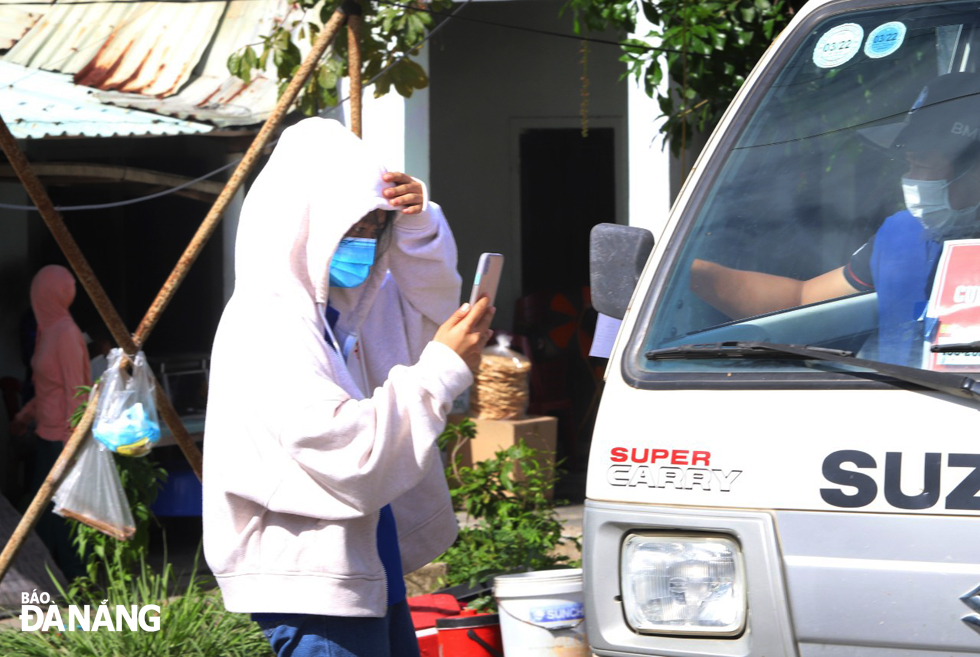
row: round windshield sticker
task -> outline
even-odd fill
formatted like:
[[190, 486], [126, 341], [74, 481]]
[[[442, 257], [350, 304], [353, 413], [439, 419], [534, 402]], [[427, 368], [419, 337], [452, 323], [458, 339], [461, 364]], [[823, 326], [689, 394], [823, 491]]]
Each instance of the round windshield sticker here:
[[903, 23], [895, 21], [883, 24], [871, 31], [865, 44], [864, 53], [870, 58], [883, 58], [893, 53], [902, 46], [907, 29]]
[[842, 65], [854, 57], [860, 50], [864, 34], [863, 29], [860, 25], [849, 23], [834, 27], [821, 36], [817, 43], [813, 53], [813, 63], [820, 68], [832, 68]]

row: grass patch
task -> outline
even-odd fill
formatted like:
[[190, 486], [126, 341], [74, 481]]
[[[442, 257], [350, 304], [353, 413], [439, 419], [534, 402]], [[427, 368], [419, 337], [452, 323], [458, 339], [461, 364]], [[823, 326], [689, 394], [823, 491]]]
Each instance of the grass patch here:
[[98, 605], [104, 600], [111, 611], [114, 629], [116, 605], [143, 607], [149, 605], [160, 606], [159, 631], [131, 630], [124, 623], [120, 632], [102, 627], [92, 631], [60, 631], [53, 626], [47, 631], [22, 632], [19, 624], [12, 629], [0, 631], [0, 657], [272, 657], [270, 646], [255, 623], [247, 615], [228, 612], [225, 608], [218, 590], [205, 591], [196, 575], [192, 575], [185, 589], [173, 598], [169, 596], [175, 578], [171, 564], [167, 564], [161, 574], [155, 572], [142, 561], [135, 576], [124, 576], [118, 562], [108, 568], [108, 584], [99, 599], [91, 599], [88, 595], [58, 587], [60, 596], [57, 602], [62, 609], [62, 619], [68, 623], [67, 607], [90, 605], [93, 625]]

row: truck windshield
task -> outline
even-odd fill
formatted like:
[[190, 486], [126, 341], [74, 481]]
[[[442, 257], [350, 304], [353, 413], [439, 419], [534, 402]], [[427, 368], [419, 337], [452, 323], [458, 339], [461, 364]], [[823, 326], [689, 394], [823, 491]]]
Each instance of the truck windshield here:
[[980, 326], [980, 45], [980, 2], [945, 2], [841, 13], [814, 23], [780, 64], [771, 85], [747, 97], [752, 116], [731, 126], [740, 132], [706, 163], [707, 193], [694, 195], [674, 239], [684, 238], [679, 248], [668, 249], [672, 258], [638, 350], [637, 366], [646, 371], [702, 371], [706, 368], [761, 370], [800, 369], [804, 364], [790, 359], [746, 359], [737, 363], [700, 359], [643, 359], [645, 351], [692, 344], [746, 341], [816, 346], [847, 351], [866, 359], [926, 369], [980, 371]]

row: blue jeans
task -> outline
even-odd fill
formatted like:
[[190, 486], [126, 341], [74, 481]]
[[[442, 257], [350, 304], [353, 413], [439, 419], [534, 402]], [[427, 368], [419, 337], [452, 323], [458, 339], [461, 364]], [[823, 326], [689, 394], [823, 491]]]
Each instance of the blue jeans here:
[[388, 614], [384, 618], [342, 617], [295, 614], [272, 617], [257, 614], [253, 616], [278, 657], [419, 657], [419, 649], [407, 602], [403, 601], [388, 607]]

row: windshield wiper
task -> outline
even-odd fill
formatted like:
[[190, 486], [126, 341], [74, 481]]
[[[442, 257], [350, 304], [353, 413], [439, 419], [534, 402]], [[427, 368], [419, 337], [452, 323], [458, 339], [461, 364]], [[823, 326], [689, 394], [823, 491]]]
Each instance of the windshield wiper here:
[[[807, 360], [818, 360], [838, 363], [869, 370], [926, 388], [972, 401], [980, 405], [980, 382], [971, 377], [951, 372], [937, 372], [854, 357], [853, 352], [800, 345], [747, 341], [732, 341], [700, 344], [690, 344], [651, 350], [646, 353], [647, 360], [717, 358], [793, 358]], [[945, 345], [951, 347], [959, 345]]]
[[956, 343], [937, 345], [933, 345], [930, 352], [937, 353], [971, 352], [980, 352], [980, 341], [972, 341], [974, 342]]
[[771, 343], [752, 341], [729, 341], [721, 342], [683, 345], [650, 350], [646, 354], [647, 360], [714, 358], [791, 358], [795, 359], [804, 358], [824, 359], [828, 354], [846, 358], [852, 357], [854, 352], [801, 345]]

